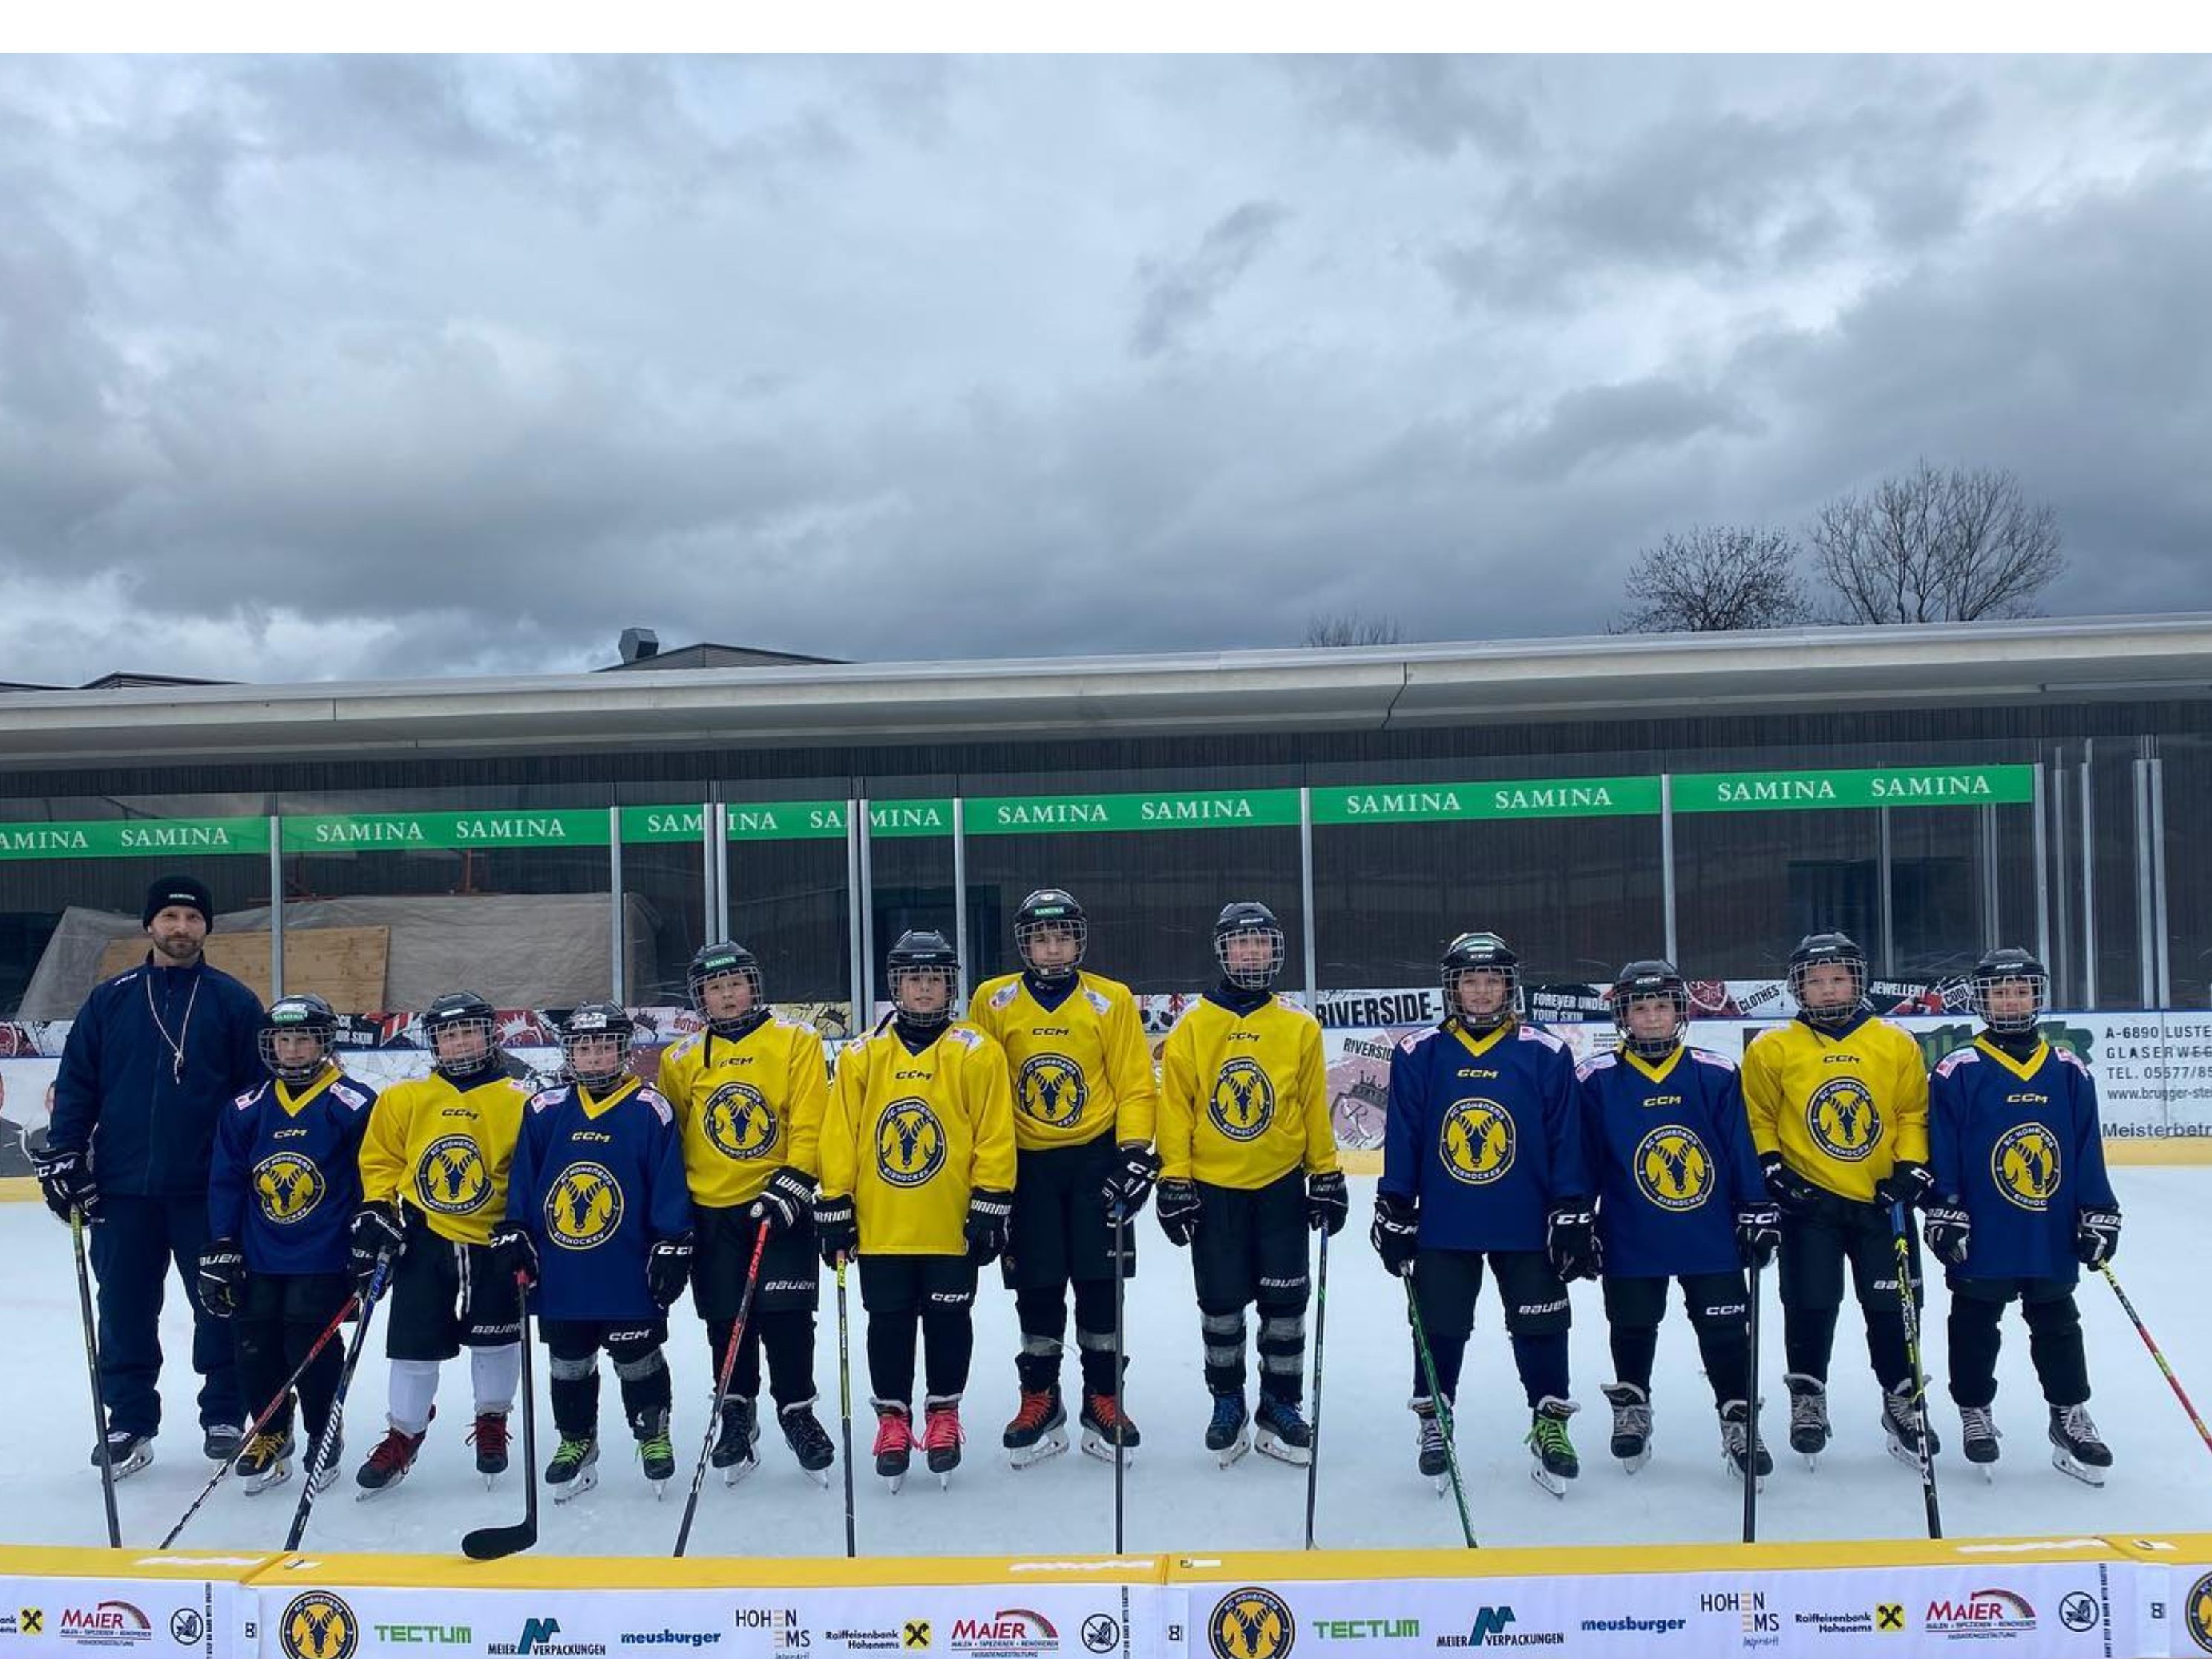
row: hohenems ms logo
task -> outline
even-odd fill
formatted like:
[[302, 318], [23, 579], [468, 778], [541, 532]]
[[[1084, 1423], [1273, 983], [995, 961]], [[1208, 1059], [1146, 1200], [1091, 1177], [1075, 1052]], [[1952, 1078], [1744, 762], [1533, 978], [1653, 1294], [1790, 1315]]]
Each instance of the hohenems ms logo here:
[[1249, 1587], [1231, 1591], [1217, 1603], [1208, 1622], [1207, 1638], [1213, 1659], [1288, 1659], [1296, 1640], [1294, 1620], [1285, 1601], [1274, 1593], [1261, 1588]]

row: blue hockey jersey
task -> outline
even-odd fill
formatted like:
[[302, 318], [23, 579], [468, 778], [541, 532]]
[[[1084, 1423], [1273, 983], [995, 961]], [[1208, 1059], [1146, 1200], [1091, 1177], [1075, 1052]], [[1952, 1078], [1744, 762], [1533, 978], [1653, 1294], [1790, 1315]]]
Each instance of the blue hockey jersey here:
[[376, 1091], [329, 1066], [299, 1091], [272, 1078], [234, 1098], [217, 1118], [211, 1151], [208, 1204], [211, 1237], [240, 1240], [250, 1271], [279, 1276], [343, 1273], [349, 1268], [349, 1225], [362, 1199], [358, 1157]]
[[1949, 1273], [1959, 1278], [2033, 1278], [2074, 1283], [2080, 1273], [2073, 1248], [2078, 1209], [2116, 1204], [2106, 1170], [2095, 1086], [2086, 1065], [2070, 1051], [2041, 1042], [2025, 1063], [2015, 1060], [1984, 1038], [1941, 1060], [1930, 1078], [1930, 1166], [1938, 1194], [1959, 1198], [1972, 1221], [1966, 1261]]
[[1392, 1054], [1381, 1192], [1419, 1200], [1419, 1245], [1462, 1250], [1533, 1250], [1544, 1249], [1547, 1212], [1562, 1197], [1591, 1193], [1576, 1099], [1572, 1059], [1562, 1041], [1539, 1027], [1514, 1022], [1479, 1038], [1450, 1020], [1403, 1039]]
[[1735, 1065], [1710, 1051], [1679, 1046], [1665, 1060], [1654, 1063], [1625, 1051], [1595, 1055], [1577, 1069], [1584, 1140], [1595, 1172], [1605, 1274], [1608, 1277], [1669, 1277], [1732, 1271], [1741, 1264], [1733, 1230], [1735, 1210], [1765, 1196]]
[[540, 1277], [533, 1304], [543, 1317], [557, 1320], [647, 1320], [660, 1314], [648, 1291], [646, 1263], [653, 1243], [690, 1231], [692, 1209], [675, 1115], [665, 1097], [635, 1078], [626, 1078], [603, 1099], [574, 1083], [533, 1096], [524, 1112], [509, 1180], [507, 1214], [529, 1228], [538, 1249]]

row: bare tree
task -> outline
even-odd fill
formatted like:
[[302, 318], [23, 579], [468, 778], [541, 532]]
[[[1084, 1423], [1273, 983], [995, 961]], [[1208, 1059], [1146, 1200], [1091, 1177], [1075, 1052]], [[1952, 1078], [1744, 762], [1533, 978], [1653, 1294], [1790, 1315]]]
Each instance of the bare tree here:
[[1865, 494], [1847, 493], [1821, 507], [1806, 532], [1819, 574], [1833, 592], [1840, 620], [1855, 623], [1922, 623], [2027, 617], [2039, 614], [2035, 599], [2066, 568], [2057, 518], [2051, 506], [2027, 501], [2017, 477], [2008, 470], [1954, 468], [1941, 472], [1923, 460], [1908, 475], [1884, 480]]
[[1714, 526], [1664, 536], [1656, 546], [1641, 551], [1627, 578], [1624, 593], [1633, 606], [1619, 624], [1620, 631], [1650, 633], [1700, 632], [1784, 626], [1807, 621], [1809, 614], [1796, 568], [1798, 549], [1786, 532], [1765, 527]]
[[1355, 611], [1334, 616], [1314, 616], [1310, 621], [1304, 645], [1310, 647], [1334, 647], [1395, 644], [1403, 641], [1403, 631], [1396, 618], [1387, 617], [1368, 617]]

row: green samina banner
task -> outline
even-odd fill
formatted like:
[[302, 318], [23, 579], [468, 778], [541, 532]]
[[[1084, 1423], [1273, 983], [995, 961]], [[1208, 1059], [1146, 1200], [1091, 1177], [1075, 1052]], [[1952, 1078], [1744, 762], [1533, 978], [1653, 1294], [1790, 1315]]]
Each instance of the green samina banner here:
[[1660, 780], [1646, 776], [1314, 788], [1311, 795], [1316, 824], [1403, 823], [1462, 820], [1502, 820], [1657, 814], [1661, 810]]
[[268, 853], [269, 825], [265, 817], [199, 819], [146, 819], [0, 824], [0, 860], [100, 858]]
[[335, 853], [416, 848], [454, 849], [568, 846], [602, 848], [609, 844], [609, 817], [605, 808], [577, 809], [501, 809], [477, 811], [404, 812], [285, 817], [282, 821], [283, 848], [288, 853]]
[[2025, 765], [1893, 768], [1676, 775], [1671, 782], [1673, 808], [1677, 813], [2027, 804], [2033, 800], [2034, 767]]
[[[841, 800], [804, 800], [766, 803], [729, 804], [724, 808], [728, 838], [732, 841], [842, 838], [847, 833], [848, 803]], [[950, 836], [952, 825], [952, 802], [948, 799], [870, 803], [871, 835], [881, 836]], [[670, 806], [622, 808], [622, 831], [624, 842], [697, 842], [704, 834], [704, 807]]]
[[970, 835], [1034, 834], [1296, 826], [1300, 823], [1299, 794], [1296, 788], [1193, 793], [1151, 793], [969, 799], [964, 805], [964, 830]]

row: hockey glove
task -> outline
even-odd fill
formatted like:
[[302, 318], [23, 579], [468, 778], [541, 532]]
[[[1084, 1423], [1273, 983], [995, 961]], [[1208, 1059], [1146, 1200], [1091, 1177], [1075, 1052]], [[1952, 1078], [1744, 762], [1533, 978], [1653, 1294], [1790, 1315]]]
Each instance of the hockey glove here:
[[1349, 1197], [1345, 1176], [1340, 1171], [1330, 1170], [1308, 1176], [1306, 1199], [1306, 1218], [1310, 1229], [1333, 1237], [1341, 1231], [1348, 1218]]
[[2084, 1208], [2078, 1212], [2074, 1247], [2076, 1258], [2085, 1266], [2093, 1269], [2103, 1267], [2116, 1254], [2121, 1229], [2122, 1215], [2116, 1207]]
[[1789, 1166], [1778, 1151], [1761, 1154], [1760, 1167], [1769, 1197], [1784, 1214], [1802, 1217], [1811, 1212], [1819, 1202], [1820, 1190]]
[[787, 1165], [775, 1170], [759, 1198], [754, 1202], [750, 1212], [751, 1218], [768, 1223], [772, 1234], [793, 1231], [811, 1216], [815, 1195], [815, 1182], [797, 1168]]
[[1924, 1212], [1923, 1235], [1929, 1249], [1940, 1261], [1951, 1267], [1962, 1267], [1967, 1256], [1972, 1227], [1970, 1215], [1956, 1198], [1929, 1205]]
[[513, 1284], [520, 1274], [530, 1286], [538, 1282], [540, 1264], [535, 1243], [526, 1227], [511, 1218], [493, 1227], [487, 1246], [492, 1273], [502, 1283]]
[[81, 1212], [88, 1223], [96, 1219], [100, 1197], [85, 1153], [80, 1151], [53, 1151], [49, 1149], [34, 1157], [34, 1170], [46, 1205], [63, 1222], [69, 1223], [73, 1211]]
[[216, 1238], [203, 1248], [198, 1259], [198, 1275], [200, 1304], [207, 1312], [217, 1317], [228, 1318], [234, 1314], [246, 1292], [247, 1269], [239, 1242], [228, 1238]]
[[1109, 1227], [1118, 1219], [1130, 1218], [1141, 1212], [1156, 1186], [1162, 1163], [1156, 1152], [1139, 1143], [1121, 1146], [1120, 1164], [1109, 1177], [1104, 1191]]
[[648, 1291], [657, 1306], [665, 1312], [680, 1298], [690, 1281], [693, 1255], [693, 1238], [689, 1232], [658, 1241], [651, 1247], [647, 1265]]
[[1419, 1227], [1419, 1200], [1416, 1197], [1378, 1193], [1370, 1237], [1388, 1273], [1401, 1278], [1412, 1276], [1417, 1249]]
[[380, 1200], [364, 1205], [354, 1216], [349, 1224], [349, 1250], [350, 1267], [356, 1290], [365, 1299], [380, 1258], [396, 1262], [405, 1250], [405, 1230], [396, 1205]]
[[842, 1261], [857, 1255], [858, 1234], [853, 1196], [847, 1194], [833, 1198], [817, 1196], [813, 1206], [812, 1217], [818, 1249], [824, 1264], [834, 1269]]
[[1735, 1236], [1740, 1258], [1746, 1267], [1764, 1267], [1773, 1260], [1780, 1241], [1780, 1210], [1771, 1202], [1750, 1204], [1736, 1211], [1735, 1218]]
[[1188, 1247], [1199, 1229], [1201, 1206], [1195, 1182], [1186, 1178], [1166, 1178], [1158, 1182], [1156, 1212], [1164, 1235], [1177, 1247]]
[[972, 1193], [965, 1227], [969, 1259], [978, 1266], [988, 1264], [1004, 1254], [1008, 1246], [1012, 1198], [1011, 1191], [978, 1188]]
[[1576, 1196], [1563, 1200], [1548, 1213], [1547, 1224], [1547, 1253], [1553, 1268], [1563, 1283], [1598, 1277], [1601, 1267], [1601, 1251], [1595, 1231], [1595, 1213], [1589, 1200]]
[[1876, 1183], [1874, 1190], [1875, 1200], [1886, 1206], [1901, 1204], [1909, 1211], [1934, 1194], [1936, 1183], [1931, 1172], [1923, 1164], [1908, 1160], [1899, 1160], [1890, 1173]]

